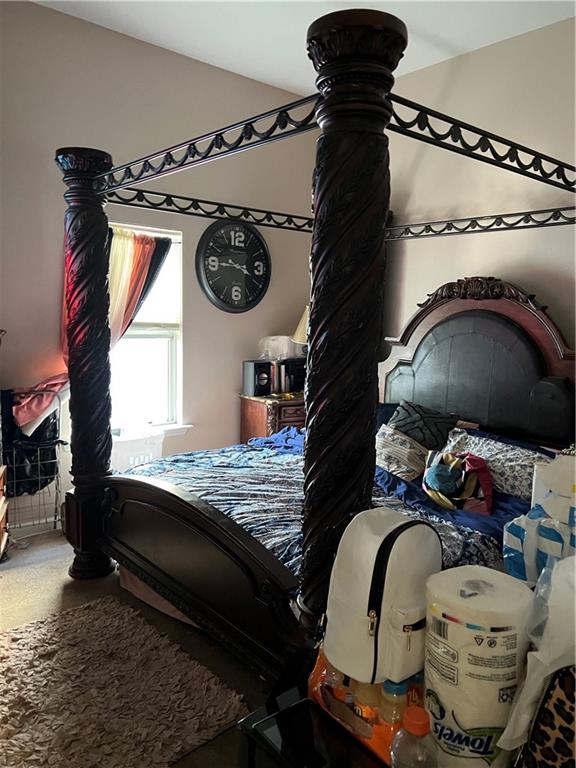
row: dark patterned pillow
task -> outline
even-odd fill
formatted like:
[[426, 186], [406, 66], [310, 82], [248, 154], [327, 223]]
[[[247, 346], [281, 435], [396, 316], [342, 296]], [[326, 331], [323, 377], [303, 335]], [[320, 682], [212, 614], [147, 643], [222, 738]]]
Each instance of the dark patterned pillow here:
[[449, 433], [454, 427], [458, 419], [457, 416], [441, 413], [417, 404], [402, 400], [388, 423], [389, 426], [412, 438], [430, 450], [441, 450], [445, 444]]

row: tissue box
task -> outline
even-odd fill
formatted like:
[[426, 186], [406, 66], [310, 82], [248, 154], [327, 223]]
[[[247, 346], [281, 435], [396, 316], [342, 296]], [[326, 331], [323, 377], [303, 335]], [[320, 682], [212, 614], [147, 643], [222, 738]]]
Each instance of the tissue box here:
[[561, 523], [574, 527], [576, 523], [576, 498], [575, 457], [568, 455], [559, 455], [550, 463], [539, 462], [535, 464], [533, 481], [532, 498], [532, 507], [541, 506], [549, 517]]
[[541, 521], [546, 518], [546, 514], [540, 506], [535, 506], [528, 514], [517, 517], [504, 526], [503, 541], [503, 555], [505, 570], [512, 576], [526, 582], [530, 586], [535, 586], [540, 572], [537, 566], [538, 529]]

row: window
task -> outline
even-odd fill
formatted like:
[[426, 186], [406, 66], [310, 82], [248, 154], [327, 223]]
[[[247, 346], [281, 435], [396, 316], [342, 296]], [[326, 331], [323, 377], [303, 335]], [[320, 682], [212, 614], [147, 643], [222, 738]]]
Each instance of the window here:
[[180, 232], [150, 230], [121, 225], [136, 232], [154, 236], [172, 238], [172, 246], [151, 290], [128, 330], [111, 351], [111, 369], [112, 425], [114, 432], [125, 431], [140, 431], [148, 425], [161, 425], [175, 423], [179, 420], [180, 412], [182, 281], [182, 236]]

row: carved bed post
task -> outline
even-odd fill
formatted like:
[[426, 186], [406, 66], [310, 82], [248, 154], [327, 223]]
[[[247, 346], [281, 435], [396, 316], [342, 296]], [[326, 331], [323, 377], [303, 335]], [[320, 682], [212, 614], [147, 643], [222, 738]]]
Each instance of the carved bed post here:
[[312, 634], [325, 608], [331, 565], [344, 528], [357, 512], [370, 508], [375, 467], [374, 427], [378, 393], [377, 369], [383, 313], [384, 230], [390, 197], [388, 140], [384, 132], [391, 116], [391, 105], [386, 99], [394, 81], [392, 74], [407, 44], [406, 26], [396, 17], [378, 11], [352, 10], [332, 13], [314, 22], [308, 30], [308, 53], [318, 73], [317, 85], [322, 97], [315, 112], [322, 133], [318, 141], [313, 187], [315, 217], [310, 261], [312, 284], [306, 393], [307, 431], [305, 454], [305, 497], [303, 517], [304, 553], [301, 590], [298, 600], [301, 624]]
[[94, 193], [94, 176], [113, 167], [111, 155], [99, 150], [73, 147], [57, 150], [55, 158], [68, 188], [64, 195], [68, 206], [65, 216], [65, 297], [67, 316], [68, 367], [70, 384], [71, 444], [74, 491], [66, 495], [65, 532], [75, 551], [75, 559], [69, 570], [71, 577], [85, 579], [102, 577], [112, 570], [111, 560], [97, 548], [104, 512], [104, 491], [99, 481], [110, 473], [109, 468], [112, 444], [110, 426], [111, 407], [109, 350], [110, 346], [108, 276], [109, 252], [108, 221], [103, 209], [103, 200]]

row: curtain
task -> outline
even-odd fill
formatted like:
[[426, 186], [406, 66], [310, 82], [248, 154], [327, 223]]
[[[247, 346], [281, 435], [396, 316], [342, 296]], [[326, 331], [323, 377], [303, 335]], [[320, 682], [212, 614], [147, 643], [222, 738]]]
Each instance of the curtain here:
[[[130, 325], [152, 287], [172, 244], [170, 238], [155, 238], [118, 227], [109, 229], [110, 241], [109, 290], [110, 297], [109, 320], [112, 346], [120, 339]], [[34, 395], [30, 397], [28, 389], [18, 398], [18, 390], [14, 391], [15, 401], [13, 410], [15, 423], [29, 434], [46, 415], [47, 411], [56, 406], [55, 394], [64, 395], [68, 387], [68, 374], [67, 370], [68, 352], [66, 328], [67, 318], [65, 304], [62, 305], [61, 340], [63, 366], [61, 370], [33, 387]], [[44, 395], [37, 394], [44, 391]]]
[[141, 294], [136, 303], [136, 305], [126, 328], [128, 327], [140, 309], [145, 299], [152, 288], [171, 247], [172, 242], [170, 238], [155, 238], [155, 247], [151, 255], [150, 264], [145, 279]]

